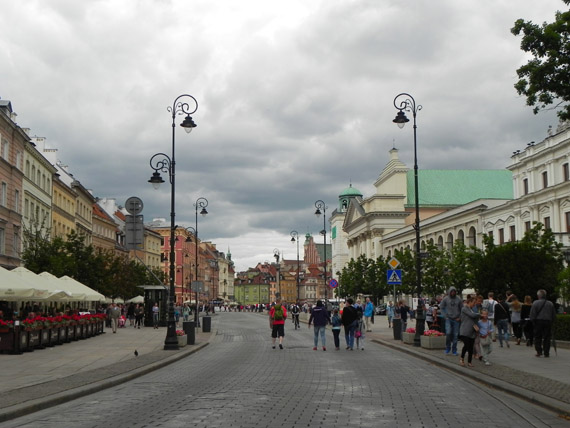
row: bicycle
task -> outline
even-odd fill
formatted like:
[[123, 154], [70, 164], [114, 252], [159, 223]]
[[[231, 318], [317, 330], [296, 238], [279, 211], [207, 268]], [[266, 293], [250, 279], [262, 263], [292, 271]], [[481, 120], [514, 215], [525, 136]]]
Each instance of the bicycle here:
[[300, 329], [299, 316], [299, 314], [293, 314], [292, 318], [293, 318], [292, 320], [294, 324], [295, 328], [295, 330]]

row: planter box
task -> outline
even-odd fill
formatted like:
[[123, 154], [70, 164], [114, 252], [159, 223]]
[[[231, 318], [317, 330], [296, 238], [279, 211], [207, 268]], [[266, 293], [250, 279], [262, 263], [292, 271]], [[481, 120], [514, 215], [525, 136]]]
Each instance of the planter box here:
[[30, 351], [34, 349], [35, 348], [40, 346], [40, 336], [43, 331], [44, 330], [33, 330], [29, 332], [28, 337], [28, 347]]
[[52, 328], [50, 331], [49, 345], [52, 346], [59, 343], [59, 327], [57, 328]]
[[15, 339], [14, 329], [9, 329], [4, 332], [0, 333], [0, 351], [5, 351], [12, 352], [14, 351]]
[[27, 351], [28, 349], [28, 345], [29, 331], [21, 328], [19, 332], [19, 337], [18, 341], [19, 345], [19, 350], [22, 351]]
[[78, 324], [76, 327], [76, 338], [79, 339], [84, 339], [85, 337], [84, 333], [85, 329], [83, 324]]
[[68, 325], [67, 330], [68, 341], [72, 341], [76, 340], [75, 336], [76, 326], [74, 325]]
[[445, 349], [446, 345], [446, 337], [445, 335], [441, 336], [423, 336], [423, 334], [420, 338], [421, 342], [421, 346], [422, 348], [431, 349]]
[[41, 348], [45, 348], [46, 346], [50, 346], [50, 330], [49, 328], [45, 328], [41, 330], [40, 339], [40, 346]]
[[179, 347], [182, 347], [187, 345], [187, 335], [182, 335], [184, 336], [177, 336], [178, 343]]
[[67, 341], [67, 327], [63, 326], [62, 325], [59, 329], [59, 339], [58, 343], [61, 344], [62, 344]]
[[414, 344], [415, 333], [412, 333], [402, 332], [402, 339], [404, 343], [409, 344]]

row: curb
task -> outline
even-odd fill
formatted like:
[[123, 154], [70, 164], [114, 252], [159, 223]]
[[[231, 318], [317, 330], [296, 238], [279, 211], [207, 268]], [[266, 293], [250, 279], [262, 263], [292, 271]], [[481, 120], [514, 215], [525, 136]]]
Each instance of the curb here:
[[442, 367], [476, 382], [501, 391], [545, 408], [558, 414], [566, 418], [570, 417], [570, 404], [537, 393], [533, 391], [490, 376], [485, 377], [481, 377], [479, 372], [471, 371], [459, 366], [431, 356], [431, 355], [419, 352], [413, 348], [403, 347], [382, 339], [371, 339], [371, 341], [388, 347]]
[[[32, 400], [5, 408], [0, 410], [0, 422], [6, 421], [20, 417], [82, 397], [117, 385], [121, 384], [178, 361], [200, 350], [210, 343], [206, 342], [195, 346], [190, 350], [179, 352], [175, 354], [143, 366], [109, 378], [93, 382], [81, 387], [74, 388], [39, 399]], [[171, 352], [169, 351], [155, 351], [158, 352]]]

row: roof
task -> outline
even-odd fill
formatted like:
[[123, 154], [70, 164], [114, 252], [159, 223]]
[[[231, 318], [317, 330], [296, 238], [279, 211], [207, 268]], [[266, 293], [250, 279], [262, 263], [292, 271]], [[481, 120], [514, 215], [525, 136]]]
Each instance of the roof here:
[[[419, 202], [420, 206], [456, 206], [465, 204], [478, 199], [513, 199], [512, 172], [507, 170], [418, 170]], [[414, 170], [408, 170], [407, 175], [407, 206], [415, 206]]]
[[362, 192], [361, 192], [357, 189], [351, 186], [353, 185], [351, 183], [348, 188], [346, 188], [340, 193], [339, 197], [348, 196], [363, 196]]

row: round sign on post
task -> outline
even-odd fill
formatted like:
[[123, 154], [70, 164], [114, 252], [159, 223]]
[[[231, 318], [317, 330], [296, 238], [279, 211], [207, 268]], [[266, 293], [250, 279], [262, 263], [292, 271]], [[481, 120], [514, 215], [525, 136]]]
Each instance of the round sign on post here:
[[332, 288], [336, 288], [338, 285], [338, 284], [337, 280], [333, 279], [332, 278], [329, 282], [329, 286]]
[[143, 203], [141, 199], [137, 197], [129, 197], [125, 203], [125, 208], [129, 214], [133, 215], [137, 215], [141, 213], [143, 209]]

